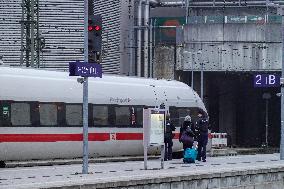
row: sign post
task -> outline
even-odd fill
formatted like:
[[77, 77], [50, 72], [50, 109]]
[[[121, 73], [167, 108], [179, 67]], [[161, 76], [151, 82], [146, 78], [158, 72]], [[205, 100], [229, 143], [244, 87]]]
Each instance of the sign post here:
[[[93, 53], [94, 50], [96, 51], [101, 50], [101, 44], [102, 24], [101, 15], [93, 16], [93, 1], [84, 0], [84, 62], [73, 62], [69, 63], [69, 76], [81, 76], [84, 78], [78, 78], [77, 81], [83, 84], [83, 163], [82, 174], [88, 174], [88, 153], [89, 155], [88, 148], [88, 77], [102, 77], [102, 68], [100, 64], [95, 63], [91, 63], [94, 55], [97, 62], [101, 62], [101, 56], [100, 52]], [[97, 22], [91, 24], [96, 24], [88, 26], [89, 22]], [[89, 40], [92, 42], [89, 44]], [[95, 50], [93, 47], [95, 44]], [[90, 49], [88, 48], [90, 44]], [[89, 21], [89, 17], [91, 18]], [[89, 57], [90, 54], [90, 59]]]
[[143, 141], [144, 157], [144, 169], [147, 170], [147, 154], [149, 142], [150, 128], [149, 130], [150, 124], [150, 113], [149, 109], [143, 109]]
[[271, 98], [271, 94], [269, 93], [264, 93], [262, 96], [263, 99], [265, 99], [265, 105], [266, 103], [265, 108], [266, 106], [265, 111], [265, 146], [267, 149], [268, 145], [268, 125], [269, 127], [268, 123], [269, 119], [268, 121], [268, 111], [269, 99]]
[[[83, 161], [82, 174], [88, 174], [88, 77], [84, 77], [83, 90]], [[88, 62], [88, 10], [88, 0], [84, 0], [84, 62]]]
[[165, 109], [161, 109], [147, 108], [148, 109], [143, 109], [143, 136], [144, 156], [144, 169], [146, 170], [148, 169], [147, 164], [147, 157], [148, 147], [151, 146], [160, 146], [161, 148], [161, 167], [163, 170], [164, 166], [164, 139], [165, 119]]
[[[88, 77], [102, 77], [102, 67], [100, 64], [94, 63], [90, 63], [86, 62], [86, 57], [88, 57], [88, 53], [84, 55], [84, 62], [78, 62], [80, 61], [74, 62], [70, 62], [69, 65], [69, 76], [80, 76], [85, 78], [80, 78], [78, 81], [83, 84], [83, 168], [82, 173], [84, 174], [88, 174], [88, 122]], [[88, 46], [85, 45], [85, 48], [88, 48]], [[86, 49], [85, 52], [89, 52]]]

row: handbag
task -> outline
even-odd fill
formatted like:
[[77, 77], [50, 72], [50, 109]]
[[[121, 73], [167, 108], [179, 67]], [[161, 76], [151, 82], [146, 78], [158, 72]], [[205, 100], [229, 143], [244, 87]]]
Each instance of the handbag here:
[[185, 130], [182, 134], [181, 139], [180, 137], [181, 142], [188, 145], [193, 144], [194, 140], [193, 141], [193, 137], [189, 136]]

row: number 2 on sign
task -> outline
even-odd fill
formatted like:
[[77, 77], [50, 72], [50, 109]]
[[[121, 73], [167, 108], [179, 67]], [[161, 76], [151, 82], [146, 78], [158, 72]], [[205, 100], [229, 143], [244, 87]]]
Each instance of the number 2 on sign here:
[[256, 83], [254, 84], [258, 85], [261, 85], [261, 75], [256, 75]]

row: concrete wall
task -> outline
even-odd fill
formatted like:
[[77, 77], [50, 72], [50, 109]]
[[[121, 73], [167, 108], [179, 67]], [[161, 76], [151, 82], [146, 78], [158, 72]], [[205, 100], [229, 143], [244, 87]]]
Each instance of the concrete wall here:
[[275, 169], [264, 169], [245, 171], [228, 172], [218, 173], [210, 173], [194, 175], [188, 175], [173, 177], [151, 179], [143, 178], [143, 179], [127, 181], [121, 181], [105, 183], [93, 184], [89, 184], [76, 186], [72, 186], [56, 187], [57, 189], [61, 188], [68, 189], [96, 189], [100, 188], [133, 189], [215, 189], [219, 188], [226, 189], [279, 189], [284, 188], [284, 174], [283, 170], [274, 168]]
[[191, 69], [198, 70], [202, 69], [210, 71], [240, 71], [263, 70], [280, 70], [282, 58], [281, 53], [282, 49], [281, 24], [191, 24], [185, 27], [184, 34], [184, 38], [186, 45], [184, 49], [187, 53], [181, 53], [176, 55], [181, 57], [181, 65], [179, 67], [183, 70]]
[[153, 77], [155, 78], [174, 79], [175, 61], [175, 48], [170, 46], [159, 46], [155, 47], [155, 56], [153, 68]]

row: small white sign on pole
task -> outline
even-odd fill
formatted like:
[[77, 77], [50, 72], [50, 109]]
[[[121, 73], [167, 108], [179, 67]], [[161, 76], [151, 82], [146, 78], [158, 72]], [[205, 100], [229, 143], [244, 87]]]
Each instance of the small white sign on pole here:
[[164, 112], [159, 111], [155, 112], [156, 111], [151, 110], [151, 114], [150, 121], [151, 119], [150, 130], [150, 142], [149, 140], [150, 145], [163, 145], [164, 143], [164, 130], [165, 120], [165, 116]]
[[161, 151], [162, 149], [161, 156], [161, 168], [164, 168], [164, 139], [165, 119], [165, 111], [166, 110], [162, 109], [146, 108], [148, 109], [143, 109], [143, 135], [144, 155], [144, 168], [147, 169], [147, 155], [148, 147], [151, 146], [161, 146]]

